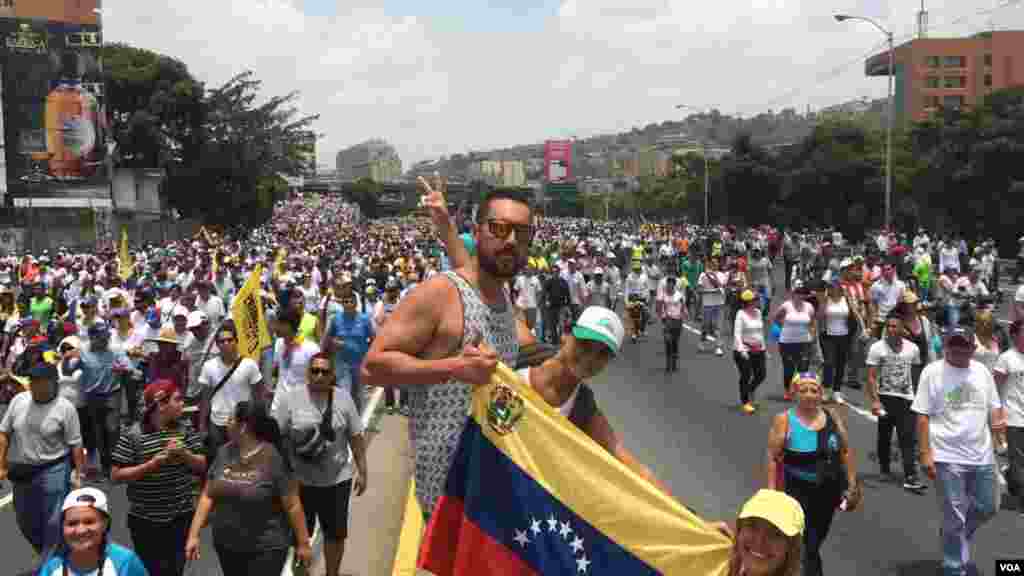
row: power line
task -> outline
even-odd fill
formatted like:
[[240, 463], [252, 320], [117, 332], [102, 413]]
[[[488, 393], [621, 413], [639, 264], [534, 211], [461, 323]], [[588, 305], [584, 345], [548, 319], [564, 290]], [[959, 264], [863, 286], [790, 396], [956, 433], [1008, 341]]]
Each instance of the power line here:
[[[789, 103], [798, 96], [818, 87], [836, 78], [852, 66], [875, 54], [887, 44], [887, 40], [883, 40], [862, 55], [842, 63], [824, 73], [818, 74], [812, 84], [795, 88], [767, 102], [767, 108], [773, 108], [784, 103]], [[972, 13], [961, 15], [948, 22], [941, 20], [929, 24], [929, 29], [940, 26], [944, 27], [959, 25], [970, 19], [990, 14], [1014, 5], [1021, 4], [1024, 0], [1003, 0], [994, 7], [981, 9]], [[916, 36], [916, 31], [912, 29], [899, 35], [895, 35], [893, 40], [895, 46]]]

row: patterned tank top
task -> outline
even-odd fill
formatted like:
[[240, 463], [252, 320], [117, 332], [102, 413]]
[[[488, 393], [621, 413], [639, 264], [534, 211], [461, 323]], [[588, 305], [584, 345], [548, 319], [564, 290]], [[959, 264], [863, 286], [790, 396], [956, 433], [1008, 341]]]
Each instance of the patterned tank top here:
[[[448, 472], [469, 413], [472, 389], [471, 385], [453, 380], [441, 384], [407, 387], [411, 415], [409, 428], [415, 463], [414, 473], [417, 498], [425, 516], [429, 516], [444, 490]], [[478, 292], [463, 278], [453, 271], [444, 271], [444, 275], [458, 288], [463, 308], [464, 324], [462, 338], [456, 353], [482, 335], [482, 341], [496, 351], [500, 360], [508, 366], [514, 366], [518, 353], [518, 344], [514, 311], [506, 293], [503, 305], [491, 307], [483, 303]]]

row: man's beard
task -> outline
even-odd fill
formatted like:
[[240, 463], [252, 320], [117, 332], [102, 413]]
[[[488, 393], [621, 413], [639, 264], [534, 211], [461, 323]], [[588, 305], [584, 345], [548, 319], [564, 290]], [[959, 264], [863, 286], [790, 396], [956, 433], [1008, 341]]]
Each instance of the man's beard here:
[[[504, 254], [496, 255], [488, 254], [481, 250], [478, 253], [478, 259], [480, 266], [486, 273], [495, 278], [505, 280], [513, 278], [517, 275], [524, 265], [525, 259], [514, 252], [510, 254]], [[498, 257], [512, 255], [512, 262], [511, 266], [506, 265], [498, 260]]]

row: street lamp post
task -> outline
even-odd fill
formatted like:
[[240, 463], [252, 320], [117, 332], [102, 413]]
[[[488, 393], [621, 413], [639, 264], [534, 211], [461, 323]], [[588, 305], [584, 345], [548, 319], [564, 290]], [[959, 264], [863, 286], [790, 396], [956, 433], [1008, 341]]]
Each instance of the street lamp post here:
[[[707, 137], [702, 140], [702, 149], [704, 160], [704, 225], [709, 226], [709, 165], [707, 145]], [[678, 104], [675, 109], [683, 109], [700, 110], [694, 107], [684, 104]]]
[[870, 23], [878, 29], [886, 38], [888, 46], [888, 85], [887, 108], [886, 147], [885, 198], [885, 219], [884, 223], [887, 228], [891, 225], [891, 212], [893, 175], [892, 161], [893, 163], [892, 141], [894, 129], [894, 87], [895, 59], [893, 34], [874, 20], [866, 17], [838, 14], [833, 17], [840, 23], [849, 20], [858, 20]]

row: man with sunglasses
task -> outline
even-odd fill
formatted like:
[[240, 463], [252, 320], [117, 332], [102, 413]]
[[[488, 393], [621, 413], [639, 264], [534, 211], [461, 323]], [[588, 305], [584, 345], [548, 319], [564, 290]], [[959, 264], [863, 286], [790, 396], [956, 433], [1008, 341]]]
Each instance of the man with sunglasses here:
[[999, 495], [993, 450], [992, 433], [1005, 430], [1007, 425], [1006, 411], [1002, 404], [992, 375], [984, 365], [972, 359], [975, 349], [974, 326], [966, 317], [959, 325], [946, 331], [944, 342], [944, 359], [927, 365], [922, 372], [911, 410], [917, 414], [917, 432], [921, 465], [936, 484], [943, 520], [940, 535], [943, 570], [945, 576], [966, 576], [970, 557], [970, 545], [978, 528], [994, 517], [999, 508]]
[[441, 494], [468, 413], [472, 387], [489, 383], [499, 360], [513, 367], [521, 344], [536, 341], [510, 299], [507, 285], [526, 264], [534, 230], [533, 212], [526, 197], [518, 190], [500, 189], [491, 192], [479, 206], [474, 234], [477, 256], [468, 259], [456, 228], [449, 221], [442, 183], [438, 175], [431, 186], [422, 178], [419, 183], [424, 192], [424, 201], [445, 238], [457, 269], [430, 278], [401, 301], [372, 344], [363, 366], [364, 383], [388, 387], [403, 386], [410, 396], [412, 444], [415, 452], [415, 484], [421, 510], [429, 516]]
[[237, 333], [234, 323], [229, 320], [223, 323], [216, 334], [216, 343], [219, 354], [202, 364], [198, 379], [203, 390], [202, 397], [203, 408], [200, 412], [209, 415], [209, 423], [202, 417], [199, 422], [201, 430], [206, 428], [208, 453], [211, 462], [218, 449], [227, 442], [227, 423], [234, 413], [237, 402], [268, 398], [259, 367], [253, 359], [239, 356]]

